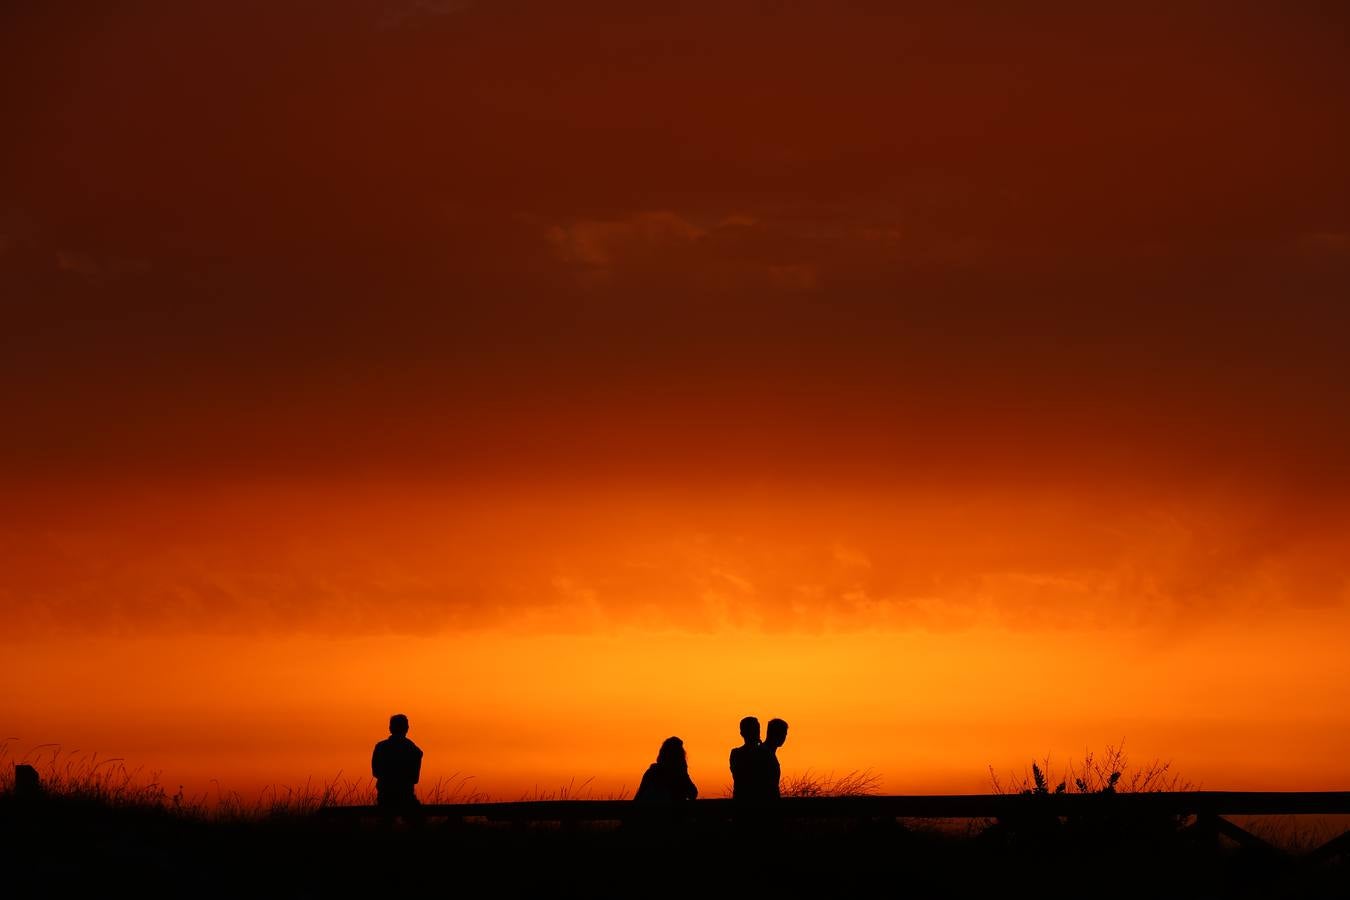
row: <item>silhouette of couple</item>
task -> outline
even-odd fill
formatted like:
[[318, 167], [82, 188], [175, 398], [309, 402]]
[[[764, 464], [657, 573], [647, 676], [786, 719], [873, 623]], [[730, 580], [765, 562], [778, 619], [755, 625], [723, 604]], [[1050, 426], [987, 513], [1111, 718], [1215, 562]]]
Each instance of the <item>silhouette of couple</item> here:
[[733, 780], [733, 799], [755, 801], [778, 799], [780, 795], [781, 768], [776, 752], [786, 741], [788, 726], [784, 720], [777, 718], [769, 720], [763, 741], [760, 736], [760, 723], [756, 717], [748, 716], [740, 721], [740, 733], [744, 741], [743, 745], [732, 749], [729, 762]]
[[[731, 750], [730, 757], [734, 799], [752, 801], [776, 799], [780, 797], [781, 768], [776, 753], [786, 740], [788, 726], [784, 720], [775, 718], [769, 721], [765, 738], [761, 741], [759, 720], [751, 715], [741, 720], [740, 729], [744, 744]], [[645, 802], [665, 802], [697, 799], [698, 792], [688, 773], [687, 758], [682, 740], [673, 736], [662, 742], [656, 761], [649, 766], [635, 795], [635, 800]]]

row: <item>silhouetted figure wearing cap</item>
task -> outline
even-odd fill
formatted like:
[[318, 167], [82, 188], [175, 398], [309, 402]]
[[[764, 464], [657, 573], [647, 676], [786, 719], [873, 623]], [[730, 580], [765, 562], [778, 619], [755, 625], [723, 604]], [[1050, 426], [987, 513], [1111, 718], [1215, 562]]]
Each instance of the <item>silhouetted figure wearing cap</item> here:
[[747, 716], [740, 721], [740, 733], [744, 741], [743, 745], [731, 750], [729, 763], [733, 781], [733, 798], [739, 800], [750, 800], [763, 799], [764, 793], [765, 772], [759, 721], [755, 716]]
[[681, 738], [669, 737], [661, 745], [656, 761], [650, 765], [644, 774], [634, 799], [643, 802], [672, 802], [696, 799], [698, 792], [688, 773], [687, 757]]
[[372, 774], [376, 780], [377, 804], [388, 822], [397, 816], [416, 820], [420, 819], [420, 805], [415, 794], [415, 786], [419, 780], [423, 751], [407, 737], [409, 723], [406, 715], [396, 714], [390, 717], [389, 725], [390, 737], [377, 743], [372, 754]]

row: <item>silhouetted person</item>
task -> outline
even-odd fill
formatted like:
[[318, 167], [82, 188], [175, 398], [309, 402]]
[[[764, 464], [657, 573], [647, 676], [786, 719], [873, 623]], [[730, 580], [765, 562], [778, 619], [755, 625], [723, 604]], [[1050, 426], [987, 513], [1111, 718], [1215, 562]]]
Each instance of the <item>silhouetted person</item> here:
[[697, 799], [697, 789], [689, 776], [686, 753], [681, 738], [671, 736], [661, 744], [656, 761], [650, 765], [644, 774], [634, 800], [646, 802], [668, 802]]
[[40, 777], [36, 768], [27, 764], [14, 764], [13, 797], [20, 802], [30, 802], [39, 799], [43, 793]]
[[377, 804], [388, 821], [395, 816], [402, 816], [406, 819], [419, 817], [419, 803], [415, 794], [415, 786], [419, 780], [423, 752], [406, 736], [410, 726], [406, 715], [396, 714], [390, 717], [389, 725], [390, 737], [377, 743], [372, 754], [372, 774], [376, 780]]
[[783, 719], [775, 718], [768, 721], [764, 742], [761, 748], [764, 769], [762, 775], [764, 796], [768, 798], [781, 798], [780, 784], [782, 770], [775, 752], [786, 742], [788, 725]]
[[729, 762], [733, 781], [733, 798], [740, 800], [763, 799], [764, 766], [759, 720], [753, 716], [747, 716], [740, 721], [740, 733], [744, 741], [743, 745], [732, 749]]

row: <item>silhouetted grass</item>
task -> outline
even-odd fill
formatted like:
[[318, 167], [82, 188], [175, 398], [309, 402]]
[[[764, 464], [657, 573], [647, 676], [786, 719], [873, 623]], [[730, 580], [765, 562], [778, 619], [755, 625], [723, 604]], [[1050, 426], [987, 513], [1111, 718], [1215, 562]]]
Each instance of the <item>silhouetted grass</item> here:
[[1156, 791], [1185, 791], [1199, 789], [1171, 771], [1171, 762], [1156, 759], [1141, 765], [1133, 765], [1126, 754], [1123, 740], [1114, 745], [1108, 745], [1102, 754], [1087, 749], [1081, 761], [1070, 761], [1062, 772], [1056, 773], [1049, 756], [1030, 764], [1030, 769], [1011, 774], [1006, 781], [989, 765], [989, 774], [993, 792], [999, 794], [1096, 793], [1122, 793]]
[[[711, 820], [646, 830], [613, 823], [609, 828], [540, 828], [501, 823], [432, 820], [421, 827], [313, 815], [328, 806], [369, 803], [373, 798], [368, 780], [343, 777], [289, 788], [271, 788], [250, 799], [228, 794], [200, 806], [117, 761], [44, 745], [15, 758], [12, 741], [0, 746], [0, 844], [6, 857], [0, 890], [8, 896], [103, 896], [286, 897], [448, 893], [472, 889], [496, 896], [688, 897], [739, 894], [824, 897], [885, 894], [950, 897], [1141, 897], [1350, 897], [1350, 865], [1342, 859], [1313, 867], [1232, 846], [1198, 843], [1179, 831], [1082, 828], [1069, 840], [993, 840], [974, 820], [948, 831], [892, 821], [781, 820], [759, 825]], [[784, 778], [789, 796], [853, 796], [877, 792], [880, 776], [864, 769], [839, 776], [806, 772]], [[1145, 778], [1128, 781], [1106, 753], [1074, 770], [1089, 790], [1176, 782]], [[12, 762], [37, 762], [50, 791], [39, 803], [19, 803], [12, 797]], [[483, 800], [470, 777], [455, 777], [422, 788], [424, 802]], [[597, 799], [587, 779], [522, 799]], [[1054, 792], [1050, 767], [1037, 764], [1026, 789]], [[1322, 842], [1307, 834], [1304, 849]]]
[[[517, 799], [524, 802], [533, 801], [576, 800], [622, 800], [629, 799], [631, 793], [625, 785], [616, 791], [598, 793], [594, 790], [593, 778], [587, 778], [578, 783], [574, 777], [567, 784], [552, 790], [544, 789], [536, 785], [533, 790], [522, 795]], [[465, 802], [463, 801], [447, 801], [451, 802]]]
[[[1082, 846], [1109, 843], [1155, 847], [1179, 835], [1188, 822], [1188, 816], [1168, 814], [1125, 814], [1115, 807], [1104, 807], [1091, 813], [1070, 817], [1058, 817], [1034, 806], [1027, 806], [999, 819], [985, 821], [988, 827], [980, 834], [982, 840], [1001, 843], [1025, 852], [1066, 851]], [[1066, 794], [1108, 795], [1133, 792], [1194, 790], [1193, 786], [1171, 772], [1170, 762], [1155, 759], [1140, 766], [1133, 766], [1125, 752], [1123, 740], [1115, 745], [1108, 745], [1102, 754], [1088, 749], [1080, 761], [1070, 761], [1063, 771], [1056, 773], [1049, 757], [1030, 764], [1030, 769], [1005, 781], [989, 766], [990, 778], [994, 793], [1033, 797]]]
[[785, 797], [842, 797], [879, 795], [882, 782], [882, 775], [869, 769], [853, 770], [837, 777], [833, 772], [821, 774], [808, 769], [801, 773], [784, 775], [780, 783], [780, 794]]
[[16, 741], [9, 738], [0, 745], [0, 791], [11, 791], [14, 783], [14, 765], [28, 764], [38, 771], [45, 792], [71, 800], [95, 802], [111, 806], [142, 808], [162, 808], [172, 802], [158, 779], [158, 773], [146, 775], [141, 768], [128, 768], [124, 759], [116, 757], [102, 758], [95, 752], [67, 751], [59, 744], [43, 744], [34, 746], [20, 756], [14, 756], [11, 751]]
[[[839, 797], [879, 795], [882, 782], [882, 774], [868, 768], [837, 775], [833, 772], [823, 773], [810, 769], [797, 773], [785, 773], [780, 780], [780, 794], [784, 797]], [[732, 798], [732, 786], [729, 782], [723, 786], [717, 797]]]
[[[94, 802], [113, 808], [163, 811], [194, 819], [229, 822], [244, 822], [261, 818], [305, 817], [332, 806], [372, 805], [376, 802], [373, 779], [345, 777], [341, 771], [325, 782], [309, 780], [300, 785], [269, 785], [251, 797], [216, 786], [214, 792], [187, 796], [180, 786], [170, 795], [157, 773], [146, 774], [142, 768], [129, 768], [122, 758], [100, 758], [97, 753], [65, 748], [58, 744], [39, 744], [20, 754], [14, 754], [15, 738], [0, 742], [0, 794], [13, 790], [15, 764], [29, 764], [38, 771], [44, 794], [57, 800]], [[456, 773], [419, 786], [418, 793], [424, 803], [445, 804], [480, 802], [491, 798], [473, 787], [474, 776]]]

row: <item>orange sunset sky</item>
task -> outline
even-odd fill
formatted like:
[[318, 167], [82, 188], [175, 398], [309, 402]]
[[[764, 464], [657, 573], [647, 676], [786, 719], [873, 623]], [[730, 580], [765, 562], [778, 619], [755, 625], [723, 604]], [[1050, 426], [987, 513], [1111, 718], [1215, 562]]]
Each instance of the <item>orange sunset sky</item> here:
[[648, 3], [481, 0], [58, 3], [17, 0], [0, 10], [0, 730], [13, 759], [44, 743], [121, 758], [193, 793], [364, 775], [390, 712], [406, 712], [426, 757], [424, 783], [455, 774], [506, 800], [585, 781], [600, 795], [632, 789], [665, 736], [682, 736], [702, 795], [720, 795], [741, 715], [788, 719], [785, 772], [874, 769], [887, 793], [987, 792], [990, 775], [1124, 741], [1133, 761], [1165, 759], [1190, 783], [1212, 789], [1346, 789], [1350, 784], [1350, 86], [1347, 9], [1339, 3]]

